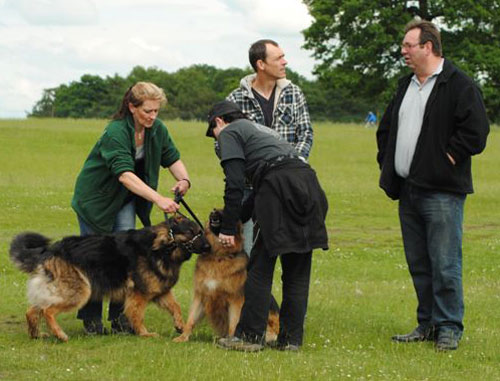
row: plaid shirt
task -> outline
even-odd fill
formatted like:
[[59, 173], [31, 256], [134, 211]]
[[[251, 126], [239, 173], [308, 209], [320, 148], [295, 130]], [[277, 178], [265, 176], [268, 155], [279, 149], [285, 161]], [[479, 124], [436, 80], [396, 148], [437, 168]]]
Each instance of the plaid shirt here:
[[[300, 155], [307, 159], [309, 156], [313, 140], [313, 132], [307, 105], [304, 95], [299, 87], [294, 85], [290, 80], [282, 79], [277, 82], [273, 120], [271, 128], [275, 130], [285, 139], [294, 146]], [[251, 89], [251, 84], [257, 74], [252, 74], [243, 78], [240, 83], [240, 87], [231, 92], [226, 99], [239, 105], [245, 115], [251, 120], [265, 126], [264, 115], [260, 106]]]

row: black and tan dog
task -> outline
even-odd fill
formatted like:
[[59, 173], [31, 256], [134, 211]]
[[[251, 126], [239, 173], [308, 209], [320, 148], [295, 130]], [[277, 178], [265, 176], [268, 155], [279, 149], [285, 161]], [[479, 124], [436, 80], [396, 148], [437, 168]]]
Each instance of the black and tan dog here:
[[[243, 241], [241, 224], [239, 224], [234, 247], [230, 248], [222, 246], [218, 239], [222, 217], [222, 210], [214, 210], [210, 215], [205, 231], [205, 235], [211, 247], [210, 252], [201, 254], [197, 259], [194, 275], [194, 295], [188, 318], [182, 334], [173, 340], [177, 342], [183, 342], [188, 341], [194, 327], [205, 315], [218, 336], [222, 337], [233, 336], [237, 324], [239, 320], [244, 300], [244, 286], [247, 276], [248, 255], [243, 251]], [[279, 308], [274, 299], [270, 310], [266, 334], [266, 341], [271, 342], [276, 340], [279, 329]]]
[[39, 320], [43, 315], [52, 333], [60, 340], [67, 341], [68, 337], [57, 323], [56, 317], [59, 313], [79, 309], [95, 296], [100, 298], [108, 296], [111, 300], [124, 302], [124, 312], [137, 335], [144, 336], [156, 336], [156, 334], [148, 332], [143, 323], [146, 305], [151, 301], [170, 312], [173, 318], [175, 328], [181, 333], [183, 329], [183, 322], [180, 308], [171, 290], [178, 280], [181, 264], [190, 258], [192, 253], [199, 253], [206, 251], [209, 247], [202, 230], [197, 224], [182, 216], [177, 215], [153, 227], [110, 234], [67, 237], [50, 245], [49, 239], [37, 233], [23, 233], [15, 237], [11, 243], [10, 252], [11, 259], [19, 269], [30, 274], [27, 289], [29, 305], [26, 315], [29, 333], [32, 338], [39, 337]]

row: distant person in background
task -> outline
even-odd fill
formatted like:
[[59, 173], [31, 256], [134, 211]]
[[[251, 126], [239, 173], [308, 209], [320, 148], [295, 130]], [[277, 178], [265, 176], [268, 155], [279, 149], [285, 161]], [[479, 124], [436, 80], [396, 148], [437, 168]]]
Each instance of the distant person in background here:
[[[180, 206], [171, 198], [163, 196], [156, 191], [158, 184], [160, 167], [168, 168], [176, 181], [171, 190], [185, 194], [191, 185], [187, 171], [173, 142], [165, 126], [157, 117], [160, 109], [166, 102], [164, 91], [152, 83], [138, 82], [125, 93], [121, 106], [89, 154], [77, 179], [71, 205], [77, 214], [81, 236], [99, 233], [111, 233], [135, 228], [135, 218], [136, 214], [145, 226], [151, 225], [149, 218], [153, 203], [165, 213], [175, 213]], [[83, 321], [85, 330], [88, 334], [107, 334], [102, 322], [102, 300], [90, 300], [78, 313], [77, 317]], [[123, 304], [110, 302], [108, 315], [113, 333], [134, 333], [123, 313]]]
[[391, 340], [402, 343], [436, 340], [436, 350], [456, 350], [462, 336], [464, 308], [462, 284], [462, 252], [463, 216], [466, 194], [473, 192], [471, 169], [471, 156], [478, 154], [485, 148], [489, 127], [481, 92], [473, 81], [443, 56], [440, 34], [434, 23], [422, 20], [414, 20], [406, 26], [401, 51], [407, 65], [414, 73], [399, 81], [399, 86], [381, 121], [377, 132], [378, 154], [377, 159], [381, 170], [380, 185], [391, 199], [399, 199], [399, 215], [406, 258], [418, 299], [417, 316], [418, 325], [411, 333], [393, 336]]
[[[226, 99], [237, 104], [248, 119], [271, 128], [280, 134], [285, 140], [289, 142], [304, 159], [308, 159], [313, 141], [313, 132], [306, 100], [304, 95], [299, 87], [286, 79], [286, 68], [287, 62], [283, 51], [276, 41], [265, 39], [261, 39], [252, 44], [249, 50], [249, 61], [255, 72], [241, 79], [240, 86], [229, 94]], [[245, 250], [250, 255], [253, 239], [253, 224], [251, 220], [244, 224]], [[245, 192], [245, 200], [251, 197], [252, 191], [251, 187], [248, 183]]]
[[365, 119], [366, 125], [365, 123], [365, 128], [372, 127], [373, 127], [376, 125], [377, 119], [376, 114], [371, 111], [369, 111], [367, 116]]

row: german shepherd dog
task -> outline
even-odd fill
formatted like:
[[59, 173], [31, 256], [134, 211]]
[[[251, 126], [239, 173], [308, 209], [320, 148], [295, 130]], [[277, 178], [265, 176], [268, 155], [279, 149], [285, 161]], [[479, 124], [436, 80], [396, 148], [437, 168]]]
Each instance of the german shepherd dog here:
[[70, 236], [51, 244], [49, 239], [37, 233], [27, 232], [20, 234], [13, 239], [10, 249], [10, 256], [15, 265], [21, 270], [31, 275], [27, 285], [27, 293], [29, 305], [26, 315], [29, 334], [33, 339], [41, 336], [38, 328], [40, 319], [43, 315], [51, 332], [60, 340], [66, 342], [68, 337], [57, 323], [56, 316], [60, 313], [82, 308], [92, 297], [107, 297], [114, 301], [124, 302], [124, 312], [136, 334], [140, 336], [157, 336], [157, 334], [148, 332], [143, 322], [145, 309], [148, 302], [153, 301], [160, 307], [169, 311], [173, 318], [176, 331], [183, 332], [183, 322], [180, 307], [171, 290], [178, 280], [181, 264], [190, 258], [192, 253], [200, 253], [210, 248], [201, 228], [194, 222], [181, 215], [176, 215], [166, 221], [152, 227], [109, 234], [82, 236]]
[[[218, 236], [222, 219], [222, 211], [214, 209], [211, 213], [205, 229], [205, 235], [211, 247], [210, 252], [201, 253], [197, 258], [194, 275], [194, 295], [190, 310], [188, 319], [184, 327], [182, 334], [174, 339], [175, 342], [184, 342], [188, 341], [195, 325], [205, 316], [219, 337], [233, 336], [239, 319], [244, 300], [244, 286], [247, 276], [248, 255], [243, 251], [242, 225], [238, 224], [238, 231], [235, 237], [235, 245], [231, 248], [224, 247], [218, 240]], [[269, 315], [265, 341], [271, 342], [276, 340], [279, 329], [279, 308], [274, 298]]]

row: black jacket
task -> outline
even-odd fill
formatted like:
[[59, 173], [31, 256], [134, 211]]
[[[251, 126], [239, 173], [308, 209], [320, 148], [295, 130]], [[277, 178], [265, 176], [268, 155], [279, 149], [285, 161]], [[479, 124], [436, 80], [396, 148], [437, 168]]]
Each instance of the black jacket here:
[[325, 220], [328, 208], [328, 204], [325, 194], [320, 185], [314, 170], [308, 165], [297, 159], [284, 162], [279, 165], [266, 171], [263, 175], [255, 195], [255, 214], [266, 249], [271, 256], [290, 253], [307, 253], [317, 248], [328, 249], [328, 237], [325, 225]]
[[[489, 131], [489, 125], [480, 91], [472, 80], [449, 61], [445, 59], [442, 71], [438, 77], [426, 105], [421, 132], [417, 142], [407, 181], [413, 185], [426, 189], [464, 194], [473, 192], [471, 169], [471, 156], [483, 151]], [[379, 185], [391, 199], [398, 199], [403, 179], [396, 174], [394, 167], [394, 159], [398, 126], [398, 117], [401, 104], [412, 77], [409, 75], [400, 80], [396, 94], [383, 115], [377, 133], [378, 154], [377, 158], [381, 171]], [[456, 162], [454, 166], [447, 157], [448, 152]]]

